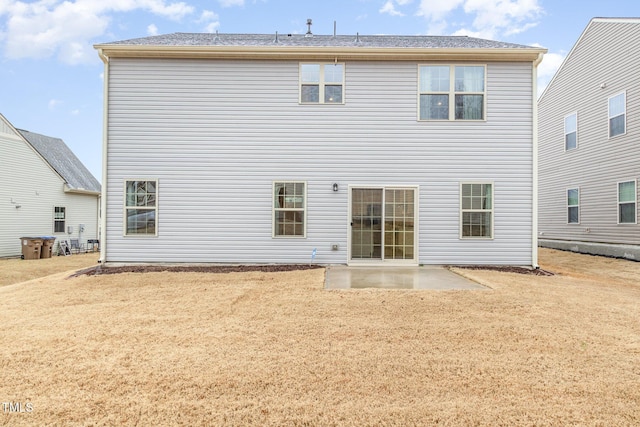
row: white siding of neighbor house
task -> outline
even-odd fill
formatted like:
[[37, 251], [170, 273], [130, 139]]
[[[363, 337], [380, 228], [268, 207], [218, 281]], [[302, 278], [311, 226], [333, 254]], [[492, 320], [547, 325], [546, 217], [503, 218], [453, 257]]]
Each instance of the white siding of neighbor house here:
[[[0, 158], [2, 162], [0, 169], [0, 257], [19, 256], [22, 250], [20, 238], [46, 235], [61, 239], [78, 238], [78, 224], [85, 223], [85, 231], [82, 235], [82, 240], [98, 238], [98, 196], [65, 193], [63, 180], [28, 143], [0, 118]], [[67, 215], [67, 225], [74, 226], [74, 233], [70, 236], [65, 233], [54, 233], [54, 206], [65, 206]]]
[[[640, 224], [618, 224], [617, 182], [636, 180], [636, 191], [640, 177], [640, 80], [637, 75], [640, 68], [640, 19], [634, 22], [599, 22], [595, 20], [589, 25], [539, 102], [540, 173], [539, 182], [539, 230], [541, 239], [627, 244], [638, 244], [640, 240]], [[608, 98], [626, 90], [626, 134], [608, 138]], [[577, 111], [578, 121], [578, 148], [567, 152], [564, 149], [564, 116]], [[568, 188], [580, 188], [580, 224], [567, 224], [566, 192]]]
[[[347, 263], [349, 223], [349, 185], [419, 186], [419, 264], [532, 264], [532, 63], [487, 63], [487, 121], [478, 122], [417, 122], [418, 62], [346, 62], [345, 67], [345, 105], [298, 105], [298, 61], [251, 61], [144, 59], [111, 59], [109, 67], [106, 244], [106, 262], [308, 263], [314, 248], [318, 248], [314, 263]], [[489, 181], [494, 183], [495, 232], [493, 240], [460, 240], [459, 235], [459, 186], [461, 181]], [[123, 187], [126, 179], [158, 179], [158, 237], [123, 236]], [[276, 181], [305, 181], [307, 185], [307, 238], [272, 238], [272, 183]], [[339, 183], [339, 192], [332, 192], [332, 183]], [[331, 251], [331, 244], [339, 244], [339, 251]]]

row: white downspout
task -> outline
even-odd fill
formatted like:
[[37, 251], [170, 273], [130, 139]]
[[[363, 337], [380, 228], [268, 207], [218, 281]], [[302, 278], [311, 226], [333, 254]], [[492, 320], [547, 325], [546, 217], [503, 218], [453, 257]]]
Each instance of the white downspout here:
[[538, 150], [538, 111], [537, 92], [538, 88], [537, 79], [537, 68], [543, 59], [544, 53], [539, 53], [538, 58], [533, 62], [532, 77], [533, 81], [532, 106], [533, 115], [532, 126], [533, 126], [532, 133], [532, 203], [532, 267], [538, 269], [538, 212]]
[[102, 187], [101, 185], [102, 195], [100, 201], [101, 205], [100, 210], [101, 214], [100, 221], [100, 256], [98, 262], [103, 264], [106, 260], [107, 246], [106, 234], [107, 192], [107, 163], [108, 123], [108, 95], [109, 73], [109, 59], [100, 48], [97, 53], [104, 63], [103, 104], [103, 119], [102, 164]]

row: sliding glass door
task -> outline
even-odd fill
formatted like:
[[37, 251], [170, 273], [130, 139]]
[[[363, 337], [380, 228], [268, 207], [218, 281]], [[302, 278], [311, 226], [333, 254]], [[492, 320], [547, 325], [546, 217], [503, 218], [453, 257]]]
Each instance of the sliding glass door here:
[[383, 187], [381, 188], [351, 188], [351, 260], [414, 260], [416, 256], [415, 245], [416, 188]]

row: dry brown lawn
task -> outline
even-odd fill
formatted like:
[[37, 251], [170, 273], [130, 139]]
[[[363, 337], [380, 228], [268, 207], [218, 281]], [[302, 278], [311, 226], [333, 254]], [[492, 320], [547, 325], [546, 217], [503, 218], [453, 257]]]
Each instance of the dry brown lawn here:
[[99, 257], [98, 252], [83, 254], [76, 254], [69, 256], [54, 256], [48, 259], [28, 260], [23, 260], [18, 258], [6, 259], [0, 259], [0, 287], [46, 276], [53, 274], [70, 270], [86, 268], [97, 264]]
[[323, 290], [324, 270], [272, 273], [136, 273], [68, 278], [67, 272], [0, 288], [0, 374], [0, 425], [150, 425], [397, 426], [425, 425], [462, 426], [639, 426], [640, 420], [640, 263], [541, 249], [541, 267], [557, 274], [549, 277], [481, 270], [465, 270], [461, 273], [493, 289], [477, 291]]

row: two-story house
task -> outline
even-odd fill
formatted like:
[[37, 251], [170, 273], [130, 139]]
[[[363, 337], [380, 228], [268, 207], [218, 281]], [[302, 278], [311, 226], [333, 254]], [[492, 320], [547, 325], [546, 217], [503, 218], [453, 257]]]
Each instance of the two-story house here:
[[640, 79], [637, 72], [640, 68], [640, 18], [593, 18], [585, 29], [539, 100], [539, 137], [540, 191], [539, 240], [543, 246], [640, 260], [640, 226], [638, 222], [638, 180], [640, 176]]
[[466, 37], [263, 34], [190, 34], [178, 33], [95, 45], [105, 65], [104, 207], [101, 262], [259, 263], [390, 264], [491, 264], [536, 266], [537, 262], [536, 195], [536, 68], [546, 49]]

